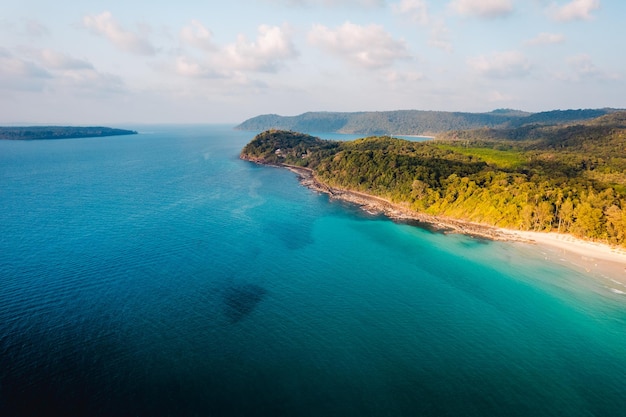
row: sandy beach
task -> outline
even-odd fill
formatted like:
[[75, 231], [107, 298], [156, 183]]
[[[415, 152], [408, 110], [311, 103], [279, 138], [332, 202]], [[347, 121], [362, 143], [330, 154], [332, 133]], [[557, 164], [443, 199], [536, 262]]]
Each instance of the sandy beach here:
[[583, 240], [570, 235], [553, 232], [537, 232], [500, 229], [501, 233], [513, 235], [518, 241], [526, 241], [540, 247], [547, 260], [567, 265], [580, 272], [599, 278], [603, 278], [613, 281], [619, 288], [612, 288], [613, 292], [626, 295], [626, 250], [601, 243]]

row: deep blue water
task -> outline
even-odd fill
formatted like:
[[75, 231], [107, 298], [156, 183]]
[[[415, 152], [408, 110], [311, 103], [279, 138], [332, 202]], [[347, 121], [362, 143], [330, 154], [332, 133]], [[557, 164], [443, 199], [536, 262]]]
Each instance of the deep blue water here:
[[351, 206], [301, 188], [292, 172], [239, 161], [238, 152], [255, 134], [231, 130], [230, 126], [142, 126], [140, 136], [0, 143], [0, 415], [279, 416], [626, 416], [626, 297], [572, 269], [546, 262], [534, 247], [443, 235], [365, 214]]

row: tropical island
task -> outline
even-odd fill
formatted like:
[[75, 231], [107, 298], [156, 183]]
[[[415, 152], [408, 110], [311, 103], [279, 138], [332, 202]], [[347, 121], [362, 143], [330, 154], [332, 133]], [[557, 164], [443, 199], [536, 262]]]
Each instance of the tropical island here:
[[339, 198], [356, 202], [369, 210], [378, 210], [390, 216], [418, 220], [446, 229], [493, 238], [511, 238], [507, 231], [536, 232], [552, 232], [622, 248], [626, 246], [626, 112], [613, 111], [583, 122], [548, 124], [533, 123], [510, 127], [455, 130], [439, 134], [433, 141], [416, 142], [385, 136], [374, 136], [346, 142], [324, 140], [301, 133], [272, 129], [259, 134], [243, 148], [240, 158], [258, 163], [286, 167], [298, 172], [306, 185]]
[[127, 135], [137, 134], [137, 132], [132, 130], [119, 129], [106, 127], [87, 127], [65, 126], [0, 126], [0, 139], [7, 140], [38, 140], [61, 139], [99, 137]]

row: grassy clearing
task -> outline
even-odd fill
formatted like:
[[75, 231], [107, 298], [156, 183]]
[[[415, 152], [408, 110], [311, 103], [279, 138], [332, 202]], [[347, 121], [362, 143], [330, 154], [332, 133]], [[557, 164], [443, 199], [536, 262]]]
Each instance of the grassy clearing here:
[[514, 169], [528, 162], [527, 158], [523, 154], [518, 151], [489, 149], [491, 148], [468, 147], [445, 144], [437, 144], [436, 146], [444, 150], [448, 150], [479, 159], [489, 165], [503, 169]]

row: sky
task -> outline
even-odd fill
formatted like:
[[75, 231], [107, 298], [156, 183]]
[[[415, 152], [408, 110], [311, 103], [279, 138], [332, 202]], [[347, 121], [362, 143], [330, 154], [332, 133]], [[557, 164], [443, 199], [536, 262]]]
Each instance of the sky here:
[[626, 55], [624, 51], [626, 2], [618, 0], [257, 0], [202, 1], [122, 0], [98, 1], [0, 0], [0, 124], [236, 123], [260, 114], [295, 115], [310, 111], [378, 111], [406, 109], [481, 112], [506, 107], [533, 112], [560, 109], [626, 107]]

